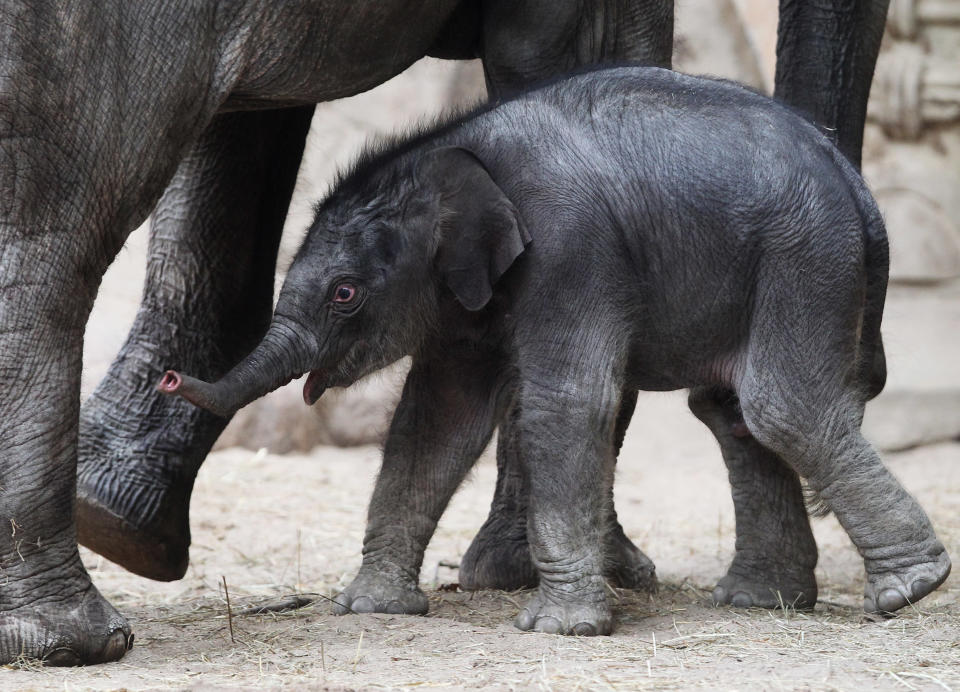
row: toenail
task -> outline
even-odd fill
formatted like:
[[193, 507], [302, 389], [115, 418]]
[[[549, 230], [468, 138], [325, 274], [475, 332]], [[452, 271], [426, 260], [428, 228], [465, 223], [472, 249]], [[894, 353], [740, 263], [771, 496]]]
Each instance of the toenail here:
[[534, 618], [532, 613], [528, 609], [524, 608], [518, 615], [515, 622], [516, 625], [519, 629], [527, 631], [531, 629], [534, 623]]
[[561, 624], [559, 620], [551, 616], [546, 616], [538, 619], [536, 623], [537, 630], [543, 633], [554, 634], [558, 634], [561, 630]]
[[932, 591], [932, 582], [925, 579], [916, 579], [911, 586], [911, 593], [914, 601], [920, 599]]
[[335, 615], [344, 615], [354, 611], [347, 605], [348, 599], [341, 594], [336, 597], [333, 602], [332, 610]]
[[908, 600], [905, 596], [895, 589], [886, 589], [877, 595], [877, 606], [881, 612], [892, 612], [901, 608], [908, 604]]
[[740, 591], [734, 594], [731, 600], [731, 605], [740, 608], [748, 608], [754, 605], [752, 597], [745, 592]]
[[573, 630], [573, 634], [579, 636], [596, 636], [597, 632], [595, 627], [589, 623], [581, 622], [574, 626]]
[[127, 644], [128, 638], [126, 634], [121, 630], [116, 630], [109, 637], [104, 647], [102, 654], [104, 660], [110, 661], [121, 657], [128, 648]]
[[55, 667], [74, 666], [82, 665], [82, 661], [77, 653], [71, 649], [65, 647], [54, 650], [44, 657], [43, 661], [44, 665]]
[[712, 598], [715, 605], [723, 605], [726, 601], [726, 590], [720, 586], [716, 586], [712, 593]]
[[353, 601], [351, 608], [355, 613], [371, 613], [375, 612], [375, 603], [373, 599], [367, 596], [362, 596]]
[[402, 614], [406, 612], [406, 610], [402, 602], [398, 600], [391, 600], [386, 607], [386, 613], [391, 614]]

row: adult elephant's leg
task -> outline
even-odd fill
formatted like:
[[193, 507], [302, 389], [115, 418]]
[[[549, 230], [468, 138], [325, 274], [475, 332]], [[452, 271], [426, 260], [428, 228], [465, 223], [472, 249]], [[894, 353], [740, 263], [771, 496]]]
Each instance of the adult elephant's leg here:
[[492, 96], [499, 96], [543, 79], [547, 79], [580, 67], [607, 62], [632, 61], [669, 68], [672, 63], [674, 0], [517, 0], [513, 2], [487, 0], [483, 5], [483, 36], [481, 54]]
[[736, 528], [736, 552], [730, 567], [713, 592], [714, 602], [742, 607], [780, 607], [813, 608], [817, 598], [817, 586], [814, 573], [818, 555], [797, 473], [774, 453], [761, 445], [747, 431], [741, 416], [736, 396], [729, 390], [701, 388], [690, 391], [689, 402], [690, 410], [709, 428], [719, 443], [728, 471], [734, 503]]
[[[184, 150], [209, 120], [224, 89], [213, 90], [220, 52], [204, 32], [213, 9], [198, 4], [174, 13], [156, 3], [133, 8], [130, 3], [7, 3], [0, 3], [0, 58], [4, 75], [0, 89], [0, 305], [0, 520], [6, 528], [0, 534], [0, 666], [24, 657], [63, 665], [101, 662], [121, 658], [129, 642], [129, 626], [93, 587], [77, 551], [75, 521], [77, 468], [76, 464], [82, 347], [85, 324], [102, 276], [128, 234], [155, 204]], [[157, 45], [170, 48], [158, 59]]]
[[59, 666], [103, 662], [120, 658], [132, 641], [129, 625], [95, 589], [80, 560], [73, 521], [75, 489], [75, 452], [83, 331], [99, 278], [85, 274], [89, 255], [70, 245], [74, 229], [25, 232], [8, 224], [0, 224], [0, 437], [0, 575], [0, 664], [9, 664], [21, 656]]
[[778, 34], [775, 85], [775, 96], [801, 110], [824, 128], [848, 158], [859, 167], [868, 96], [885, 24], [889, 0], [834, 0], [812, 3], [801, 0], [781, 0]]
[[[526, 0], [511, 3], [485, 2], [483, 13], [484, 30], [482, 55], [491, 97], [501, 96], [529, 84], [585, 65], [605, 62], [634, 61], [669, 67], [672, 59], [674, 3], [670, 0], [607, 0], [593, 4], [574, 0]], [[465, 589], [496, 588], [512, 590], [537, 584], [537, 575], [532, 564], [526, 538], [528, 493], [519, 464], [517, 436], [513, 426], [515, 412], [500, 426], [497, 453], [498, 477], [490, 514], [461, 561], [460, 580]], [[656, 589], [655, 565], [626, 536], [618, 521], [611, 497], [605, 557], [605, 575], [623, 588]], [[636, 392], [625, 392], [617, 439], [618, 450], [636, 401]]]
[[[538, 574], [532, 562], [527, 538], [529, 486], [521, 465], [519, 432], [517, 422], [520, 411], [515, 407], [500, 425], [497, 450], [498, 477], [491, 509], [487, 519], [461, 560], [459, 579], [463, 589], [470, 590], [490, 588], [509, 590], [534, 587], [538, 584]], [[628, 539], [619, 523], [613, 502], [611, 486], [608, 490], [608, 525], [605, 533], [604, 574], [613, 584], [621, 587], [655, 591], [657, 586], [654, 563]], [[623, 393], [615, 431], [615, 451], [619, 451], [636, 404], [637, 393], [631, 389]]]
[[123, 348], [94, 394], [83, 405], [80, 422], [78, 532], [81, 543], [139, 575], [162, 580], [182, 578], [188, 564], [190, 495], [199, 466], [227, 422], [178, 398], [157, 396], [154, 387], [164, 369], [175, 368], [214, 381], [257, 344], [270, 320], [277, 248], [313, 111], [313, 106], [281, 110], [227, 114], [217, 117], [181, 164], [155, 212], [151, 230], [148, 270], [141, 308]]

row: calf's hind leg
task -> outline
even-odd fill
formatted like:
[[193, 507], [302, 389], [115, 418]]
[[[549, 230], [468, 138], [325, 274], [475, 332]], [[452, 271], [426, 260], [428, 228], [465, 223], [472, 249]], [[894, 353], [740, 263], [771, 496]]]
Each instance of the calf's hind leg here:
[[823, 364], [816, 379], [792, 375], [801, 371], [771, 361], [770, 353], [784, 350], [767, 348], [755, 357], [755, 367], [750, 367], [739, 390], [745, 424], [758, 441], [781, 457], [806, 480], [835, 514], [864, 559], [866, 574], [864, 608], [868, 612], [892, 612], [918, 600], [935, 589], [950, 573], [950, 560], [924, 511], [889, 472], [860, 432], [863, 394], [844, 385], [843, 372], [831, 378]]
[[490, 439], [509, 387], [497, 358], [487, 356], [470, 347], [456, 354], [451, 347], [440, 356], [415, 359], [396, 410], [384, 450], [383, 462], [370, 504], [361, 567], [356, 577], [336, 598], [335, 613], [372, 612], [420, 614], [427, 613], [428, 599], [419, 587], [419, 575], [425, 549], [453, 493]]
[[818, 556], [797, 474], [775, 454], [761, 445], [751, 436], [737, 436], [734, 426], [742, 423], [737, 398], [731, 390], [716, 388], [698, 388], [690, 391], [689, 408], [709, 428], [718, 441], [728, 471], [735, 511], [736, 531], [736, 553], [727, 573], [719, 582], [713, 592], [713, 602], [741, 607], [758, 607], [773, 608], [788, 605], [798, 608], [813, 608], [817, 597], [817, 587], [814, 572]]

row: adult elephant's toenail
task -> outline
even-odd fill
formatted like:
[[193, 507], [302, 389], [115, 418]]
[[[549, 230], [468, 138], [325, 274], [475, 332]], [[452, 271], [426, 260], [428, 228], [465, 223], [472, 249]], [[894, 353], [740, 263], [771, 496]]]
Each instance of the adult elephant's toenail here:
[[536, 628], [539, 632], [551, 634], [558, 634], [562, 630], [560, 620], [551, 616], [546, 616], [538, 619], [536, 623]]
[[727, 601], [727, 594], [725, 588], [721, 586], [716, 586], [712, 593], [712, 598], [714, 605], [724, 605]]
[[574, 626], [573, 630], [573, 634], [579, 636], [596, 636], [597, 634], [596, 628], [591, 623], [581, 622]]
[[109, 637], [103, 649], [102, 656], [105, 661], [111, 661], [117, 659], [122, 656], [124, 652], [128, 650], [128, 637], [123, 630], [116, 630]]
[[734, 594], [730, 602], [734, 606], [740, 608], [748, 608], [753, 606], [754, 604], [753, 598], [746, 592], [741, 591]]
[[386, 607], [386, 613], [391, 614], [403, 614], [407, 611], [404, 605], [401, 601], [394, 599], [389, 602]]
[[54, 650], [44, 657], [43, 661], [44, 665], [55, 667], [76, 666], [82, 665], [83, 662], [78, 654], [70, 648], [65, 647]]

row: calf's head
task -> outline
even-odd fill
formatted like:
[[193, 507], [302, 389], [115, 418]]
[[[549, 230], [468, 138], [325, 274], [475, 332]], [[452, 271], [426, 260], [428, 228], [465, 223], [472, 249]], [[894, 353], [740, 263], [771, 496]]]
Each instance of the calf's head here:
[[313, 404], [328, 386], [346, 386], [414, 351], [437, 325], [440, 302], [454, 298], [468, 311], [481, 310], [491, 298], [495, 283], [521, 253], [529, 240], [516, 209], [475, 155], [460, 147], [442, 147], [417, 156], [414, 151], [368, 174], [361, 170], [345, 178], [321, 205], [285, 280], [270, 327], [258, 347], [219, 381], [211, 384], [168, 370], [156, 387], [164, 394], [177, 395], [225, 417], [249, 402], [308, 372], [303, 393], [306, 404]]

